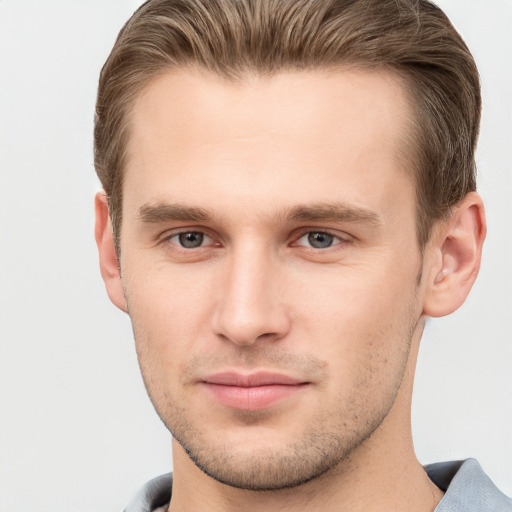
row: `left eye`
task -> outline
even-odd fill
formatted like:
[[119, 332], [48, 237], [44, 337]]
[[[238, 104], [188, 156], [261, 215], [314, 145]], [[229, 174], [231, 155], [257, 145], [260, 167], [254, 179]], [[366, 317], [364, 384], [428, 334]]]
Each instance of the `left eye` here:
[[189, 231], [185, 232], [181, 232], [169, 237], [169, 241], [174, 244], [182, 247], [188, 249], [192, 249], [200, 247], [206, 242], [211, 241], [210, 237], [201, 232], [195, 231]]
[[328, 248], [335, 244], [339, 243], [341, 239], [329, 233], [325, 232], [318, 231], [318, 232], [313, 231], [305, 234], [297, 241], [297, 245], [308, 246], [317, 249], [323, 249]]

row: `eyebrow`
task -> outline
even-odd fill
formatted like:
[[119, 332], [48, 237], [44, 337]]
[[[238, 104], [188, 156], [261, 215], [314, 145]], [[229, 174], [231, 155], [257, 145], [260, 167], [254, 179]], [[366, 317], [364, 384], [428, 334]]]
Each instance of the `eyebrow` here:
[[169, 221], [180, 221], [203, 222], [207, 222], [212, 220], [212, 215], [205, 209], [197, 207], [190, 207], [178, 204], [160, 203], [155, 205], [145, 204], [139, 208], [139, 217], [142, 222], [147, 223], [157, 223]]
[[[340, 222], [363, 223], [374, 225], [381, 225], [381, 217], [373, 211], [365, 208], [352, 206], [341, 203], [316, 203], [309, 205], [297, 205], [288, 209], [275, 217], [284, 218], [288, 222]], [[139, 208], [139, 219], [145, 223], [162, 223], [168, 221], [197, 222], [211, 222], [214, 217], [208, 210], [201, 208], [172, 203], [163, 203], [151, 204], [147, 203]]]
[[288, 211], [286, 216], [289, 221], [302, 222], [319, 222], [323, 221], [336, 222], [341, 222], [364, 223], [374, 225], [381, 225], [381, 217], [375, 212], [365, 208], [352, 206], [341, 203], [321, 203], [310, 205], [299, 205], [292, 208]]

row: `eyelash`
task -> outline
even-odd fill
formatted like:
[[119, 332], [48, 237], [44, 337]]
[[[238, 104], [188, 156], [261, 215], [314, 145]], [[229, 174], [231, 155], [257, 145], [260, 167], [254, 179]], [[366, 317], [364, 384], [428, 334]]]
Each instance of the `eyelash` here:
[[[316, 251], [325, 251], [333, 247], [350, 243], [351, 241], [348, 236], [346, 237], [342, 237], [327, 230], [316, 230], [311, 229], [301, 231], [300, 236], [294, 237], [294, 241], [291, 246], [296, 246], [303, 247], [306, 249]], [[213, 237], [204, 231], [190, 229], [192, 230], [184, 230], [166, 235], [163, 241], [171, 244], [181, 250], [187, 252], [193, 251], [195, 249], [204, 249], [209, 248], [203, 244], [205, 238], [209, 239], [213, 241]], [[326, 235], [333, 240], [331, 244], [324, 247], [314, 247], [310, 245], [303, 245], [298, 242], [307, 236], [308, 238], [312, 235]], [[183, 235], [189, 235], [194, 234], [200, 235], [203, 239], [198, 247], [185, 247], [179, 242], [172, 242], [172, 239], [178, 239]], [[220, 246], [220, 244], [216, 242], [215, 246]]]
[[[303, 232], [300, 237], [297, 238], [293, 245], [297, 245], [303, 247], [307, 249], [314, 250], [324, 251], [333, 247], [344, 244], [349, 243], [349, 238], [344, 238], [331, 232], [327, 230], [309, 230]], [[309, 239], [311, 235], [320, 235], [327, 236], [333, 239], [331, 244], [325, 247], [314, 247], [310, 245], [303, 245], [299, 244], [300, 240], [306, 237]], [[311, 240], [308, 241], [311, 242]]]
[[[205, 247], [201, 242], [200, 246], [188, 248], [184, 246], [180, 243], [176, 243], [172, 242], [172, 239], [178, 239], [183, 235], [188, 235], [195, 234], [199, 235], [203, 238], [202, 242], [204, 241], [204, 237], [213, 241], [213, 238], [204, 231], [198, 230], [183, 230], [178, 232], [169, 234], [165, 237], [164, 241], [176, 246], [181, 250], [188, 251], [195, 249], [204, 249]], [[219, 243], [215, 245], [220, 245]]]

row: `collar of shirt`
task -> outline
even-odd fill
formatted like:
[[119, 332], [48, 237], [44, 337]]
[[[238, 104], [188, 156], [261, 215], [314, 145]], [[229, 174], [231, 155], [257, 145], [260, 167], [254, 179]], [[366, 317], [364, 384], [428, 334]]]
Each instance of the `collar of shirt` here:
[[[445, 494], [434, 512], [512, 512], [512, 500], [505, 496], [493, 483], [474, 458], [463, 461], [456, 461], [436, 463], [424, 466], [429, 477]], [[123, 512], [165, 512], [171, 498], [172, 484], [172, 472], [155, 478], [146, 483], [139, 491]]]

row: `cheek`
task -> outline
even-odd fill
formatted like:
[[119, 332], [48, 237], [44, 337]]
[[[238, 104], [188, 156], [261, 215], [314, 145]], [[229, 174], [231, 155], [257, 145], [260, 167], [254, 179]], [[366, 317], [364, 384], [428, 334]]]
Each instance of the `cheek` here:
[[192, 272], [187, 268], [181, 269], [166, 262], [158, 263], [148, 265], [132, 265], [135, 271], [131, 273], [131, 266], [127, 264], [123, 271], [125, 291], [132, 319], [136, 319], [138, 326], [144, 331], [152, 334], [152, 342], [171, 340], [181, 336], [185, 339], [205, 325], [205, 319], [212, 305], [211, 291], [213, 287], [208, 281], [208, 275], [204, 272]]
[[207, 287], [199, 285], [197, 280], [188, 279], [184, 276], [173, 275], [164, 269], [153, 268], [131, 273], [129, 265], [124, 270], [125, 294], [135, 337], [137, 354], [144, 379], [149, 390], [156, 390], [179, 378], [180, 363], [194, 352], [197, 341], [205, 337], [207, 310], [207, 300], [204, 293]]
[[[360, 269], [351, 273], [341, 269], [330, 277], [312, 276], [310, 280], [315, 286], [304, 286], [301, 294], [302, 300], [296, 306], [302, 313], [304, 334], [303, 339], [307, 345], [303, 349], [318, 352], [323, 351], [322, 357], [330, 364], [335, 378], [352, 382], [366, 373], [373, 373], [375, 379], [379, 373], [387, 372], [390, 365], [400, 366], [407, 354], [411, 337], [421, 312], [415, 283], [416, 277], [416, 268], [411, 267], [407, 273], [402, 269], [393, 275], [397, 279], [387, 279], [393, 264], [378, 272]], [[400, 283], [408, 283], [406, 287]]]

